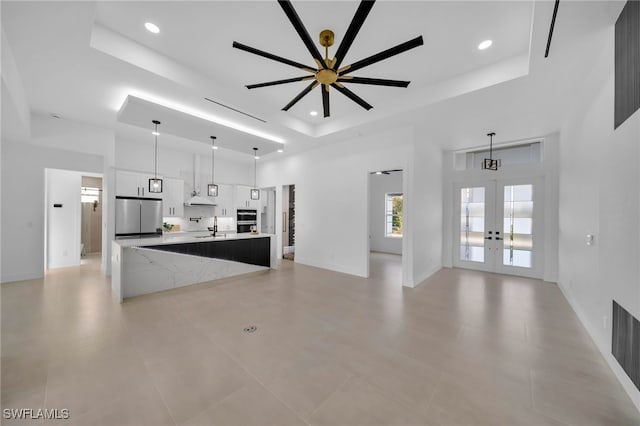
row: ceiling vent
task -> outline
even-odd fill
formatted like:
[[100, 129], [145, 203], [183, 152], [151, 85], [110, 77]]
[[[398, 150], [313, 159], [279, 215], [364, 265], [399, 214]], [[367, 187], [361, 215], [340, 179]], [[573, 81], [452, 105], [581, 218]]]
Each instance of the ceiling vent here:
[[214, 100], [206, 97], [204, 99], [215, 104], [223, 107], [246, 116], [252, 118], [261, 122], [266, 123], [266, 120], [257, 117], [250, 114], [234, 108]]

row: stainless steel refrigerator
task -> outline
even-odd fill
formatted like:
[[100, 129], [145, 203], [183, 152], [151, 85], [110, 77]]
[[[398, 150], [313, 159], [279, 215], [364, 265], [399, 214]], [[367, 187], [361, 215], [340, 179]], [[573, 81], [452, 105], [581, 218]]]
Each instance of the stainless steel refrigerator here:
[[116, 222], [115, 232], [115, 236], [120, 238], [125, 237], [141, 237], [162, 235], [162, 199], [156, 199], [129, 197], [116, 197], [116, 202], [115, 206], [116, 210], [115, 218]]

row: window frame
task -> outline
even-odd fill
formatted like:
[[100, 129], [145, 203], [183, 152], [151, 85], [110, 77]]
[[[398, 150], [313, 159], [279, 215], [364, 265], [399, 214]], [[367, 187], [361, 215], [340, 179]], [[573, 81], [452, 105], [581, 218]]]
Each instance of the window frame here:
[[[402, 226], [402, 232], [400, 235], [396, 234], [393, 234], [393, 217], [400, 217], [400, 222], [402, 223], [403, 216], [403, 212], [400, 214], [393, 214], [393, 203], [392, 199], [399, 196], [402, 200], [402, 205], [404, 208], [404, 199], [403, 192], [391, 192], [385, 193], [384, 202], [384, 238], [403, 239], [403, 232], [404, 230]], [[392, 202], [390, 211], [387, 207], [389, 202]], [[387, 225], [391, 223], [391, 229], [389, 232]], [[388, 221], [391, 219], [391, 222]]]

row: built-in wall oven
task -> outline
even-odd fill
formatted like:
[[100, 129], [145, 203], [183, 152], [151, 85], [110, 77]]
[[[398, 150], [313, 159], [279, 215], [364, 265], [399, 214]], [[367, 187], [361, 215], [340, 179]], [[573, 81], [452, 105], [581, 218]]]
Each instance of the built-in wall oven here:
[[253, 209], [237, 209], [237, 233], [249, 233], [253, 229], [257, 230], [257, 210]]

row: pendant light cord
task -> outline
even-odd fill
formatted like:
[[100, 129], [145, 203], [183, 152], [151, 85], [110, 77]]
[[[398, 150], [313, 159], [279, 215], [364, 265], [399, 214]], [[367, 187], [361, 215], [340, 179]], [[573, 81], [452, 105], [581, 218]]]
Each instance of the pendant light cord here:
[[214, 165], [215, 145], [215, 141], [216, 137], [215, 136], [211, 136], [212, 144], [212, 160], [211, 164], [212, 176], [211, 184], [215, 184], [214, 173]]
[[256, 178], [257, 172], [257, 152], [258, 148], [253, 148], [254, 152], [254, 188], [258, 189], [257, 188], [257, 176]]
[[158, 133], [158, 125], [162, 123], [161, 122], [157, 120], [152, 120], [153, 125], [154, 124], [155, 128], [153, 133], [155, 138], [155, 151], [154, 172], [154, 182], [157, 183], [157, 165], [158, 151], [157, 147]]
[[154, 179], [157, 180], [157, 123], [155, 126], [155, 155], [154, 174]]
[[490, 137], [490, 160], [493, 161], [492, 154], [492, 139], [495, 134], [496, 133], [492, 132], [486, 135]]

